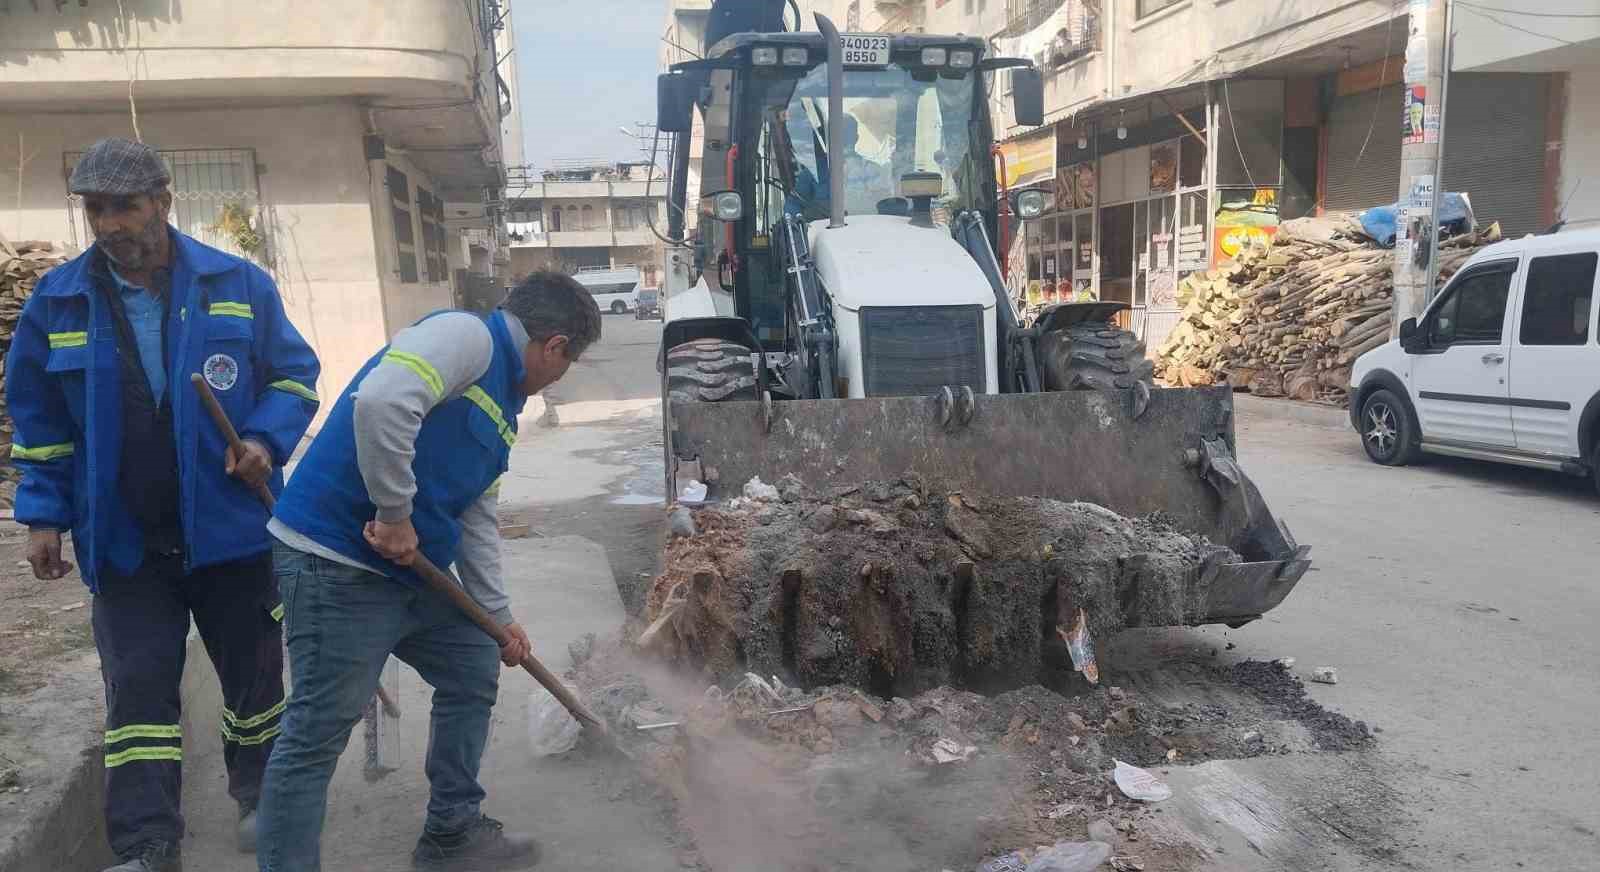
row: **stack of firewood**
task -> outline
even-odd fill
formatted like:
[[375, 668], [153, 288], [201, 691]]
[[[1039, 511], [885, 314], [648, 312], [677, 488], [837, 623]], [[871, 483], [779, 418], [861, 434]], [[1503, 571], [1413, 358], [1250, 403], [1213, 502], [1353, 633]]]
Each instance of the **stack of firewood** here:
[[[1171, 386], [1227, 385], [1257, 394], [1344, 405], [1352, 364], [1360, 355], [1388, 341], [1392, 322], [1393, 252], [1379, 247], [1360, 234], [1359, 227], [1347, 217], [1285, 223], [1269, 246], [1255, 246], [1241, 253], [1232, 263], [1187, 277], [1179, 286], [1179, 301], [1185, 306], [1182, 319], [1158, 350], [1158, 377]], [[1440, 282], [1447, 280], [1479, 248], [1500, 238], [1496, 223], [1481, 231], [1453, 237], [1440, 243]]]
[[[40, 277], [71, 257], [62, 247], [46, 242], [27, 241], [9, 244], [0, 236], [0, 376], [4, 375], [4, 358], [9, 352], [13, 336], [25, 302], [32, 293]], [[0, 382], [0, 508], [10, 508], [13, 504], [20, 473], [10, 462], [11, 447], [14, 427], [6, 407], [3, 382]]]

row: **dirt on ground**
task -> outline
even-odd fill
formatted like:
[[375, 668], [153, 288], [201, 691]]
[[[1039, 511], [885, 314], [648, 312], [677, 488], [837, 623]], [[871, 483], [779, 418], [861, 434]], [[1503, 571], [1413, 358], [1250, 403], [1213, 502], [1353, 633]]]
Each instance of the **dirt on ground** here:
[[[90, 598], [76, 571], [61, 579], [46, 582], [35, 579], [25, 559], [27, 529], [10, 521], [0, 521], [0, 697], [24, 694], [43, 686], [62, 656], [94, 646], [89, 624]], [[63, 545], [70, 555], [71, 545], [69, 537]]]
[[[702, 667], [715, 680], [749, 671], [787, 676], [804, 686], [844, 683], [884, 696], [909, 695], [947, 684], [991, 693], [1040, 682], [1058, 687], [1086, 665], [1082, 651], [1128, 626], [1190, 625], [1206, 615], [1208, 566], [1239, 559], [1232, 551], [1177, 531], [1160, 518], [1125, 518], [1096, 505], [1032, 498], [994, 498], [932, 491], [916, 478], [814, 494], [791, 476], [772, 489], [753, 484], [746, 492], [766, 495], [700, 509], [673, 522], [680, 532], [668, 545], [663, 574], [653, 582], [646, 604], [646, 620], [663, 623], [651, 637], [668, 657]], [[1070, 655], [1067, 638], [1077, 630], [1084, 640], [1079, 656]]]
[[[580, 665], [568, 676], [610, 726], [625, 754], [649, 780], [666, 790], [688, 835], [684, 855], [710, 871], [758, 868], [775, 872], [969, 870], [1010, 852], [1089, 838], [1092, 823], [1102, 837], [1114, 830], [1116, 868], [1166, 870], [1196, 869], [1208, 860], [1203, 850], [1158, 825], [1163, 806], [1129, 799], [1112, 779], [1117, 760], [1143, 768], [1159, 778], [1172, 768], [1210, 761], [1296, 753], [1358, 751], [1374, 744], [1369, 728], [1320, 707], [1281, 663], [1247, 663], [1224, 666], [1185, 660], [1169, 676], [1191, 688], [1178, 703], [1169, 688], [1104, 686], [1070, 697], [1036, 684], [989, 696], [945, 686], [911, 696], [884, 698], [845, 684], [802, 689], [753, 674], [715, 685], [612, 640], [576, 652]], [[592, 745], [583, 745], [574, 755], [601, 753]]]

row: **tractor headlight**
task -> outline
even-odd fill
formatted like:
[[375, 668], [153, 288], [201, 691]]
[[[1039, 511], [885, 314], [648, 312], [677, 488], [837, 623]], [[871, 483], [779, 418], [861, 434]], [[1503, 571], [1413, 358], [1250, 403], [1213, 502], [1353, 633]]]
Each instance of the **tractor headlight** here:
[[940, 47], [922, 48], [921, 57], [921, 63], [925, 66], [945, 66], [948, 60], [948, 49]]
[[961, 70], [970, 69], [974, 66], [975, 60], [975, 52], [968, 50], [953, 51], [950, 55], [949, 64], [951, 68]]
[[1044, 213], [1046, 206], [1046, 196], [1042, 190], [1032, 189], [1018, 192], [1015, 199], [1016, 211], [1019, 217], [1026, 219], [1036, 219]]
[[784, 66], [806, 66], [809, 61], [809, 54], [807, 49], [803, 47], [791, 47], [783, 49], [782, 56], [782, 62]]
[[757, 66], [776, 66], [779, 61], [779, 52], [778, 48], [770, 46], [753, 47], [751, 54], [751, 63]]
[[740, 220], [743, 216], [743, 206], [741, 193], [735, 191], [723, 191], [712, 196], [714, 218], [726, 222], [734, 222]]

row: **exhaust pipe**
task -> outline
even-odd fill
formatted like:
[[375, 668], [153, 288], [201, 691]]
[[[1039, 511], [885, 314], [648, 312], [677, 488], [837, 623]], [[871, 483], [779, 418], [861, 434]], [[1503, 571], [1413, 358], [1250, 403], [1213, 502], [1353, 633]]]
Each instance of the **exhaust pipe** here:
[[842, 45], [837, 28], [827, 16], [817, 12], [815, 16], [818, 29], [823, 35], [827, 46], [828, 85], [829, 93], [827, 128], [829, 167], [830, 228], [846, 227], [844, 201], [845, 182], [841, 119], [843, 115], [843, 64]]

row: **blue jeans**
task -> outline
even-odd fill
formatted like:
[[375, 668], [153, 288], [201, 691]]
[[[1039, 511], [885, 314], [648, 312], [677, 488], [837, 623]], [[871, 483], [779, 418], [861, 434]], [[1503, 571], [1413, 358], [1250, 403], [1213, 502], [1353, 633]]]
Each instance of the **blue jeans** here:
[[390, 653], [412, 666], [435, 689], [425, 770], [431, 786], [425, 828], [429, 833], [452, 834], [476, 819], [485, 793], [477, 778], [497, 694], [500, 665], [498, 645], [437, 594], [279, 545], [275, 545], [274, 566], [284, 606], [292, 684], [281, 732], [268, 763], [258, 812], [260, 872], [317, 872], [320, 868], [320, 839], [325, 815], [328, 786], [352, 730], [374, 692]]

